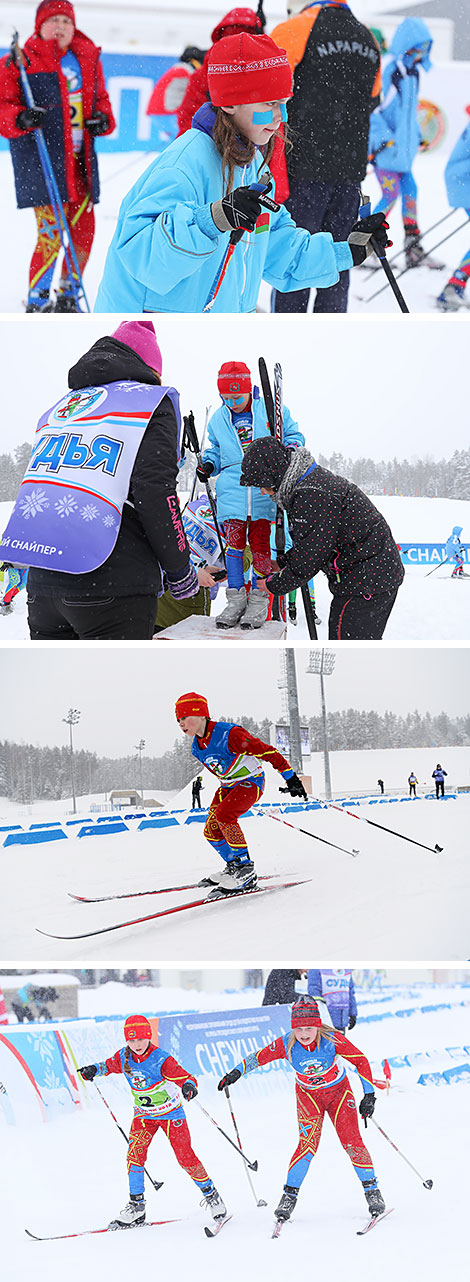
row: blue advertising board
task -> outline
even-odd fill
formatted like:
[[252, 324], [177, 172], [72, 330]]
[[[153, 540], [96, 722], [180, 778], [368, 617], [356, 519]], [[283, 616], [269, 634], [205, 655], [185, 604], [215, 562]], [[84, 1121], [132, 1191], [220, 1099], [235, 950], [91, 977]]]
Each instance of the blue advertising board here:
[[[400, 542], [399, 547], [402, 563], [405, 565], [427, 565], [431, 568], [443, 563], [447, 560], [445, 542], [441, 543], [408, 543]], [[462, 551], [463, 558], [466, 563], [470, 563], [470, 544], [462, 544], [463, 553]]]

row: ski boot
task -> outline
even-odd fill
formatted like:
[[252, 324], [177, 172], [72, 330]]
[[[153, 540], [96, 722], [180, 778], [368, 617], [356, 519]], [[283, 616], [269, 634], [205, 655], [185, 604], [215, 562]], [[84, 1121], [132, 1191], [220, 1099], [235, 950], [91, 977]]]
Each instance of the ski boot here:
[[363, 1181], [363, 1187], [368, 1206], [370, 1213], [373, 1217], [383, 1214], [386, 1208], [385, 1202], [375, 1180]]
[[73, 295], [65, 293], [59, 292], [57, 296], [55, 305], [53, 309], [55, 313], [77, 313], [79, 309]]
[[295, 604], [289, 603], [288, 608], [288, 616], [289, 622], [295, 625], [297, 624], [297, 609]]
[[227, 604], [221, 614], [216, 617], [216, 626], [222, 628], [228, 628], [236, 626], [245, 612], [247, 607], [247, 600], [246, 587], [239, 588], [241, 589], [231, 588], [226, 589]]
[[224, 1218], [227, 1214], [227, 1209], [216, 1188], [211, 1183], [202, 1188], [204, 1198], [200, 1205], [207, 1206], [213, 1219], [217, 1221]]
[[39, 291], [38, 296], [27, 303], [25, 307], [25, 313], [46, 313], [54, 311], [54, 305], [47, 290]]
[[266, 621], [269, 607], [269, 595], [257, 589], [251, 589], [248, 599], [247, 607], [241, 619], [241, 629], [254, 629], [262, 627]]
[[224, 873], [219, 877], [218, 882], [207, 898], [211, 900], [222, 898], [231, 894], [250, 891], [254, 889], [257, 883], [257, 875], [254, 868], [254, 862], [250, 860], [242, 861], [235, 859], [228, 862]]
[[146, 1206], [144, 1194], [131, 1194], [129, 1201], [115, 1220], [111, 1221], [108, 1226], [108, 1230], [113, 1230], [127, 1229], [145, 1224], [145, 1218]]
[[413, 231], [407, 230], [405, 233], [404, 250], [406, 263], [407, 268], [415, 268], [424, 265], [433, 270], [442, 270], [445, 264], [433, 258], [425, 252], [422, 246], [419, 231]]
[[289, 1219], [295, 1208], [299, 1190], [292, 1186], [286, 1185], [278, 1205], [274, 1212], [276, 1220], [283, 1222]]
[[209, 874], [202, 878], [197, 884], [197, 886], [202, 888], [207, 887], [212, 888], [218, 885], [222, 873], [218, 873], [214, 872], [213, 874]]
[[469, 305], [465, 298], [464, 291], [464, 287], [448, 282], [444, 289], [436, 299], [436, 305], [439, 310], [443, 312], [455, 312], [463, 308], [468, 308]]

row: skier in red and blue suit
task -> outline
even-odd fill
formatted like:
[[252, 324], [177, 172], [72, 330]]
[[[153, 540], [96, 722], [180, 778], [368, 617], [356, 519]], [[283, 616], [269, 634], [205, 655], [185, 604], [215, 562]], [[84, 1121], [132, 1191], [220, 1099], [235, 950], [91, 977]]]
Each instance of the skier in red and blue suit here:
[[134, 1115], [129, 1135], [128, 1168], [130, 1200], [110, 1226], [115, 1229], [125, 1229], [145, 1223], [144, 1167], [150, 1142], [160, 1128], [166, 1134], [178, 1162], [187, 1172], [203, 1195], [207, 1206], [215, 1220], [226, 1216], [226, 1208], [207, 1172], [192, 1148], [190, 1132], [179, 1093], [188, 1101], [197, 1096], [198, 1086], [196, 1078], [190, 1074], [164, 1049], [152, 1043], [152, 1028], [148, 1019], [140, 1014], [127, 1017], [124, 1027], [126, 1045], [106, 1060], [79, 1068], [83, 1080], [91, 1081], [97, 1076], [123, 1074], [132, 1092], [134, 1103]]
[[208, 898], [255, 889], [257, 877], [238, 818], [260, 800], [265, 787], [265, 778], [261, 762], [266, 760], [282, 775], [291, 796], [308, 800], [303, 784], [287, 761], [275, 748], [250, 734], [244, 727], [227, 722], [215, 722], [210, 719], [207, 698], [194, 692], [189, 692], [178, 699], [175, 706], [176, 717], [183, 733], [192, 738], [192, 755], [222, 781], [213, 798], [204, 830], [204, 836], [226, 863], [225, 872], [210, 874], [198, 884], [215, 887]]
[[316, 1000], [306, 997], [298, 1000], [292, 1007], [291, 1018], [292, 1031], [250, 1055], [222, 1078], [218, 1085], [219, 1090], [232, 1085], [243, 1075], [276, 1060], [287, 1059], [296, 1074], [296, 1095], [299, 1132], [299, 1142], [290, 1162], [284, 1191], [275, 1213], [277, 1220], [288, 1220], [295, 1207], [299, 1190], [319, 1145], [324, 1117], [327, 1112], [362, 1184], [371, 1215], [375, 1217], [385, 1212], [385, 1203], [379, 1188], [371, 1157], [361, 1138], [354, 1096], [341, 1059], [348, 1060], [359, 1074], [364, 1094], [359, 1106], [359, 1112], [367, 1126], [367, 1118], [372, 1116], [375, 1105], [375, 1094], [370, 1065], [365, 1055], [340, 1032], [323, 1025]]

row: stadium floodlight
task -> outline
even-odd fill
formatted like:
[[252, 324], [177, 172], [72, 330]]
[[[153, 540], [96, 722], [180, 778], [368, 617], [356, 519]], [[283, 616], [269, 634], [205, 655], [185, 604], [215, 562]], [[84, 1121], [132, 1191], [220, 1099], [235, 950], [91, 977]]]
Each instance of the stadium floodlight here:
[[136, 751], [139, 755], [140, 777], [140, 785], [141, 797], [142, 805], [144, 800], [143, 791], [143, 779], [142, 758], [142, 754], [145, 747], [145, 742], [142, 738], [138, 745], [134, 746]]
[[79, 710], [70, 708], [66, 717], [61, 720], [69, 726], [70, 736], [70, 751], [71, 773], [72, 792], [73, 804], [73, 813], [76, 814], [76, 803], [75, 780], [74, 764], [73, 745], [73, 734], [72, 727], [78, 723], [81, 714]]
[[335, 667], [336, 653], [323, 647], [310, 651], [309, 662], [306, 670], [307, 674], [319, 675], [320, 680], [322, 715], [323, 745], [325, 785], [325, 795], [327, 800], [331, 799], [332, 795], [327, 726], [327, 720], [324, 681], [324, 677], [332, 675]]
[[284, 691], [283, 710], [287, 713], [289, 724], [290, 753], [289, 757], [291, 766], [300, 775], [303, 768], [301, 744], [300, 719], [299, 711], [295, 653], [293, 649], [287, 648], [280, 651], [281, 665], [281, 676], [278, 680], [277, 686]]

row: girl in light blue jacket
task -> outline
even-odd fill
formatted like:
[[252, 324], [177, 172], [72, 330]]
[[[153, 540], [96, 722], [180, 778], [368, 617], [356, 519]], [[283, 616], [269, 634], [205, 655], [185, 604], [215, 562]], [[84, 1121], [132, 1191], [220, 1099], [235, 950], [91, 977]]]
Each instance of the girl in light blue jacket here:
[[[401, 196], [407, 267], [418, 266], [423, 255], [417, 218], [417, 187], [412, 171], [412, 164], [422, 140], [417, 113], [419, 93], [419, 66], [427, 72], [430, 68], [431, 34], [425, 22], [417, 18], [406, 18], [398, 27], [391, 42], [389, 54], [383, 65], [383, 100], [370, 117], [370, 152], [377, 179], [382, 189], [382, 196], [374, 212], [382, 212], [387, 216], [397, 199]], [[427, 257], [427, 265], [431, 266], [431, 260]]]
[[[270, 595], [258, 587], [257, 577], [264, 578], [271, 570], [271, 551], [270, 542], [271, 526], [276, 514], [275, 504], [257, 488], [241, 487], [241, 466], [246, 448], [253, 440], [270, 435], [265, 404], [257, 387], [253, 387], [249, 367], [242, 362], [228, 361], [221, 366], [218, 376], [218, 388], [223, 404], [212, 416], [208, 425], [209, 446], [205, 451], [197, 475], [206, 482], [212, 474], [218, 478], [216, 486], [218, 519], [223, 523], [226, 540], [227, 606], [216, 619], [217, 627], [234, 627], [241, 621], [242, 628], [260, 628], [267, 619]], [[283, 410], [283, 438], [286, 445], [297, 447], [306, 441], [285, 405]], [[251, 591], [247, 596], [243, 567], [244, 551], [247, 541], [251, 548], [253, 563]]]
[[263, 193], [252, 186], [261, 183], [265, 192], [272, 183], [269, 167], [276, 132], [287, 117], [285, 104], [292, 91], [292, 75], [286, 55], [269, 37], [244, 33], [217, 41], [210, 53], [208, 83], [211, 100], [195, 114], [192, 128], [169, 145], [132, 188], [122, 203], [94, 309], [100, 312], [174, 312], [201, 313], [210, 306], [213, 312], [254, 312], [262, 279], [283, 293], [307, 287], [328, 288], [338, 281], [340, 272], [362, 262], [371, 250], [371, 237], [385, 247], [388, 242], [382, 214], [361, 221], [359, 243], [357, 227], [352, 229], [348, 242], [334, 243], [330, 233], [311, 234], [297, 227], [284, 207], [263, 205]]
[[[444, 174], [448, 200], [453, 209], [463, 208], [470, 219], [470, 121], [456, 144], [449, 158]], [[466, 252], [441, 293], [437, 299], [437, 305], [440, 311], [456, 311], [465, 306], [470, 306], [465, 297], [465, 290], [470, 277], [470, 247]], [[470, 116], [470, 104], [465, 110]]]

